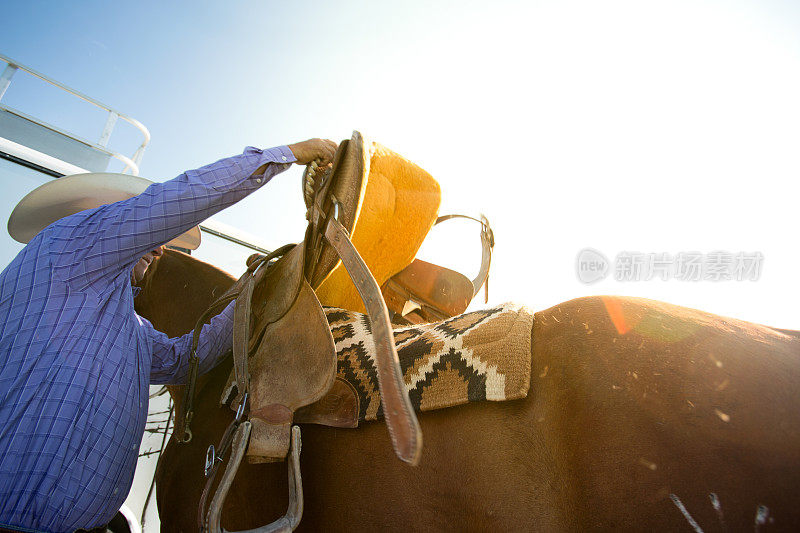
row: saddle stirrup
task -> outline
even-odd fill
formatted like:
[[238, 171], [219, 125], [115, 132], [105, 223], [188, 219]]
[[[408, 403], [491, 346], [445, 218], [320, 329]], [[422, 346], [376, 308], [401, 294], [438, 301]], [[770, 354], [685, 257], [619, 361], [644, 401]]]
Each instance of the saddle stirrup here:
[[210, 505], [205, 524], [205, 530], [211, 533], [284, 533], [294, 531], [299, 524], [303, 513], [304, 502], [299, 458], [301, 449], [301, 434], [299, 426], [293, 426], [291, 433], [291, 444], [288, 462], [289, 501], [287, 510], [283, 517], [267, 525], [254, 529], [231, 532], [221, 528], [220, 522], [223, 505], [232, 483], [243, 458], [249, 442], [252, 426], [249, 421], [244, 421], [239, 425], [233, 437], [233, 442], [229, 462]]
[[479, 219], [471, 216], [458, 214], [441, 215], [435, 220], [434, 226], [445, 221], [457, 218], [471, 220], [481, 224], [481, 231], [480, 235], [482, 247], [482, 254], [479, 272], [472, 281], [474, 289], [473, 298], [478, 294], [483, 285], [485, 288], [485, 303], [488, 302], [488, 279], [491, 262], [492, 251], [495, 244], [494, 235], [488, 219], [485, 215], [481, 214]]

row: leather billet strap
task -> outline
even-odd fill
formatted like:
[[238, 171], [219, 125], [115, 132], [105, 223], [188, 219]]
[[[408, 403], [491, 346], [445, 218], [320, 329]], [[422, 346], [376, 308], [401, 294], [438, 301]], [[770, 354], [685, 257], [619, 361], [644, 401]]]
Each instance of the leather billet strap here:
[[454, 214], [439, 216], [434, 224], [435, 225], [454, 218], [461, 218], [475, 221], [481, 224], [482, 259], [480, 269], [478, 274], [472, 281], [474, 288], [473, 298], [477, 295], [481, 287], [485, 285], [485, 301], [488, 302], [488, 278], [491, 261], [492, 250], [495, 243], [493, 233], [488, 220], [484, 215], [480, 215], [480, 219], [475, 218], [467, 215]]
[[234, 371], [238, 393], [237, 398], [239, 402], [249, 390], [248, 357], [249, 353], [248, 346], [250, 338], [251, 304], [255, 282], [254, 281], [255, 276], [251, 275], [247, 277], [241, 292], [234, 305], [233, 336]]
[[403, 376], [396, 350], [393, 333], [387, 308], [378, 285], [367, 266], [350, 240], [348, 233], [335, 217], [331, 216], [328, 220], [325, 231], [325, 238], [333, 246], [351, 278], [361, 297], [369, 317], [374, 341], [376, 346], [376, 366], [383, 410], [395, 452], [400, 459], [412, 465], [416, 465], [420, 457], [422, 446], [422, 433], [405, 389]]

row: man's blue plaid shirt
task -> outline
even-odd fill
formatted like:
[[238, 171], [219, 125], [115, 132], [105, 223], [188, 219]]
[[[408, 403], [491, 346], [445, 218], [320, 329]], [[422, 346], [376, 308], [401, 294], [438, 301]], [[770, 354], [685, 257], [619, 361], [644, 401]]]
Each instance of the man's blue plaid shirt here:
[[[170, 339], [135, 313], [130, 271], [142, 256], [262, 186], [296, 159], [286, 145], [268, 150], [247, 148], [244, 153], [185, 173], [168, 182], [154, 184], [137, 197], [64, 217], [37, 234], [0, 275], [0, 527], [41, 531], [70, 531], [107, 524], [122, 504], [130, 490], [148, 411], [148, 385], [183, 382], [186, 375], [190, 335]], [[210, 370], [231, 343], [232, 305], [203, 328], [200, 344], [201, 372]], [[264, 174], [255, 177], [254, 172], [266, 163]]]

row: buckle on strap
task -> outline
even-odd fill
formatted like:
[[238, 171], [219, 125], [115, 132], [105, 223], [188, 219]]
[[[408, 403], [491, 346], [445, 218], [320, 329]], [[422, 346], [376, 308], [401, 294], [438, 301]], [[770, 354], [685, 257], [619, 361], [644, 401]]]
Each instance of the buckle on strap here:
[[204, 475], [207, 478], [216, 472], [215, 466], [217, 462], [223, 462], [222, 456], [226, 453], [228, 448], [231, 444], [231, 437], [242, 421], [248, 399], [248, 394], [246, 391], [237, 410], [236, 416], [234, 420], [226, 430], [219, 444], [220, 448], [218, 454], [213, 444], [208, 447], [206, 455], [204, 470]]
[[238, 407], [236, 412], [235, 421], [241, 422], [243, 417], [248, 399], [248, 393], [249, 392], [245, 391], [242, 397], [242, 399]]
[[204, 469], [204, 476], [207, 478], [210, 474], [214, 466], [217, 461], [222, 461], [222, 458], [216, 455], [215, 446], [212, 443], [207, 450]]

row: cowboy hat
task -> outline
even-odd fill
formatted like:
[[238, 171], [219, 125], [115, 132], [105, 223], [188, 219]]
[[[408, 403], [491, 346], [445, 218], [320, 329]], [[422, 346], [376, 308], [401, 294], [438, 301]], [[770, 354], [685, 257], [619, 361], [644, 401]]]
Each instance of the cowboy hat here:
[[[127, 174], [105, 173], [88, 173], [67, 176], [49, 181], [30, 192], [16, 205], [8, 220], [8, 231], [11, 237], [20, 243], [27, 243], [37, 234], [55, 221], [78, 212], [134, 197], [149, 187], [153, 182], [144, 178]], [[195, 249], [201, 244], [200, 228], [196, 226], [166, 244], [188, 249]]]

